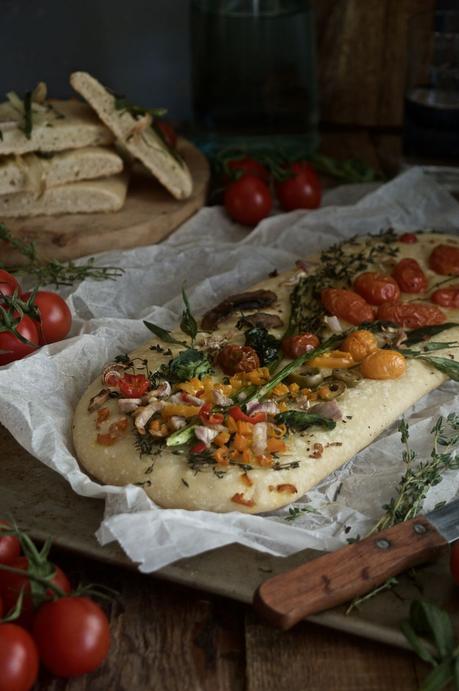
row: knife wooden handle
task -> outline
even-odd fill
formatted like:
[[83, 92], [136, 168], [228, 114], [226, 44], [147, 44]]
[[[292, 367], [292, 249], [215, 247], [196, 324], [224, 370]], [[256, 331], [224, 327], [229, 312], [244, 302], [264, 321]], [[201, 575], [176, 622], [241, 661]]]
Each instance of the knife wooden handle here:
[[262, 583], [256, 591], [253, 604], [257, 611], [274, 625], [285, 630], [307, 616], [344, 603], [357, 596], [362, 596], [404, 570], [426, 561], [433, 560], [448, 543], [423, 516], [397, 525], [363, 540], [308, 562], [294, 569], [271, 578]]

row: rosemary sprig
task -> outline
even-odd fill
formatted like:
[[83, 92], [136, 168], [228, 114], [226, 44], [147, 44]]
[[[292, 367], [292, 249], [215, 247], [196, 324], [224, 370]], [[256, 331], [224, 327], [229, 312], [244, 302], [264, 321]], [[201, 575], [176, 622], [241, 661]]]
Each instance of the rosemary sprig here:
[[39, 257], [34, 243], [25, 241], [13, 236], [4, 224], [0, 223], [0, 241], [19, 252], [28, 261], [23, 265], [7, 265], [0, 260], [0, 268], [5, 269], [10, 272], [29, 276], [33, 278], [35, 286], [52, 285], [56, 287], [63, 286], [68, 286], [85, 279], [90, 279], [98, 281], [107, 280], [114, 280], [124, 274], [124, 269], [118, 267], [108, 266], [99, 267], [94, 265], [94, 258], [89, 259], [86, 263], [78, 265], [71, 261], [63, 262], [56, 260], [42, 262]]

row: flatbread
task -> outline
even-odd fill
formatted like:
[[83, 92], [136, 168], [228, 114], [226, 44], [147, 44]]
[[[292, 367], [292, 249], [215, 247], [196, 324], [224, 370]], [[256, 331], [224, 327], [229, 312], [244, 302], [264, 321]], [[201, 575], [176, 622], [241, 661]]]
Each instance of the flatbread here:
[[[413, 404], [448, 378], [441, 372], [418, 360], [408, 359], [406, 372], [400, 379], [382, 380], [363, 379], [355, 388], [348, 388], [338, 400], [343, 417], [330, 432], [314, 427], [300, 434], [292, 432], [288, 438], [287, 451], [281, 455], [282, 469], [255, 467], [247, 471], [236, 465], [225, 467], [218, 473], [213, 466], [196, 472], [190, 465], [185, 454], [179, 454], [171, 448], [166, 448], [156, 455], [140, 455], [131, 430], [112, 446], [102, 446], [96, 442], [95, 423], [97, 412], [88, 413], [89, 402], [102, 388], [100, 376], [86, 391], [76, 409], [73, 425], [73, 439], [78, 458], [83, 468], [93, 477], [104, 484], [125, 485], [133, 483], [142, 485], [149, 496], [162, 507], [225, 512], [237, 510], [250, 513], [260, 513], [274, 510], [297, 499], [369, 444]], [[389, 262], [408, 257], [417, 258], [432, 284], [445, 280], [427, 268], [427, 260], [434, 246], [443, 243], [459, 245], [457, 237], [426, 233], [420, 236], [420, 241], [413, 245], [397, 243], [397, 257], [389, 258]], [[263, 280], [253, 288], [275, 291], [279, 299], [272, 307], [262, 310], [288, 321], [290, 293], [296, 270]], [[131, 358], [147, 359], [150, 370], [154, 371], [172, 356], [156, 352], [156, 344], [167, 345], [154, 338], [132, 353]], [[242, 333], [235, 328], [240, 312], [222, 323], [214, 335], [231, 337], [231, 343], [243, 343]], [[435, 336], [435, 341], [459, 341], [459, 327], [454, 327]], [[459, 309], [443, 309], [448, 322], [459, 322]], [[116, 400], [112, 399], [105, 403], [114, 416], [119, 415]], [[459, 360], [458, 350], [441, 350], [441, 355]], [[364, 243], [375, 241], [364, 238], [349, 246], [356, 252]], [[281, 337], [285, 327], [270, 330], [276, 337]], [[179, 346], [170, 346], [173, 355], [184, 349]], [[323, 452], [318, 457], [314, 451], [319, 443]], [[243, 497], [244, 504], [234, 501], [235, 496]], [[413, 295], [404, 295], [404, 299], [413, 300]]]
[[142, 162], [153, 175], [176, 199], [185, 199], [191, 196], [193, 187], [191, 175], [187, 166], [183, 160], [173, 156], [167, 147], [151, 127], [139, 130], [139, 121], [127, 110], [118, 110], [115, 106], [116, 97], [93, 77], [86, 72], [74, 72], [69, 79], [73, 88], [90, 104], [101, 120], [113, 133], [118, 141], [133, 157]]

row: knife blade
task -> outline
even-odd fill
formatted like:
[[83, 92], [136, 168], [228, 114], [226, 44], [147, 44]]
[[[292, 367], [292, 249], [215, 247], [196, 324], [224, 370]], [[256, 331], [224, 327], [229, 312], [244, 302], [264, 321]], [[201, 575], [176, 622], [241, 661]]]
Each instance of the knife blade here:
[[253, 603], [256, 610], [274, 625], [284, 630], [288, 629], [305, 617], [342, 604], [369, 592], [390, 578], [413, 566], [435, 559], [450, 543], [459, 538], [459, 498], [427, 514], [396, 525], [350, 545], [312, 560], [296, 568], [270, 578], [263, 582], [256, 591]]

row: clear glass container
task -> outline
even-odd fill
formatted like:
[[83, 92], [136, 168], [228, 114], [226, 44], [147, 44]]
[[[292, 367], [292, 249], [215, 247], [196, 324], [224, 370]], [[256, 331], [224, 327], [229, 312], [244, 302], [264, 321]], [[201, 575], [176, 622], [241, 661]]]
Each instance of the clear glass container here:
[[286, 155], [308, 155], [316, 149], [319, 141], [317, 128], [318, 116], [314, 19], [309, 0], [191, 0], [192, 87], [193, 95], [194, 140], [210, 155], [223, 148], [241, 148], [250, 152], [280, 152]]

